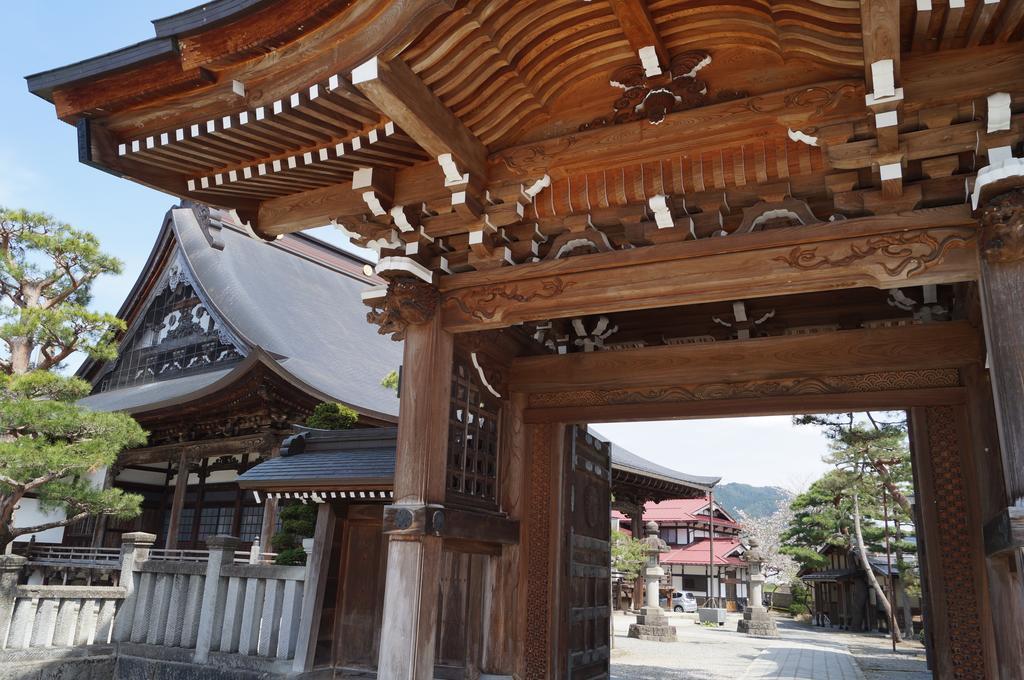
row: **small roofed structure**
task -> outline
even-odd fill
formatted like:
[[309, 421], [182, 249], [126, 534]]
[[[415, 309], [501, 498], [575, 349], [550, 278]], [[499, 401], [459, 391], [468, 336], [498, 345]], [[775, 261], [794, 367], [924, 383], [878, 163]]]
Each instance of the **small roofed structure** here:
[[[385, 506], [392, 503], [397, 427], [332, 431], [299, 427], [281, 446], [279, 456], [256, 465], [239, 476], [238, 484], [260, 502], [308, 503], [331, 506], [335, 520], [326, 582], [339, 585], [325, 592], [317, 633], [315, 667], [376, 669], [384, 598], [384, 560], [388, 537], [384, 529], [401, 521], [385, 522]], [[612, 444], [612, 494], [617, 498], [699, 498], [718, 482], [718, 478], [687, 475], [656, 464]], [[459, 666], [469, 637], [463, 619], [467, 588], [473, 587], [472, 558], [466, 553], [446, 553], [441, 569], [442, 619], [436, 677], [443, 677], [442, 668]], [[467, 540], [460, 532], [460, 510], [445, 505], [442, 518], [429, 517], [431, 532], [448, 541]], [[490, 521], [491, 539], [501, 544], [518, 541], [519, 524], [498, 514]]]

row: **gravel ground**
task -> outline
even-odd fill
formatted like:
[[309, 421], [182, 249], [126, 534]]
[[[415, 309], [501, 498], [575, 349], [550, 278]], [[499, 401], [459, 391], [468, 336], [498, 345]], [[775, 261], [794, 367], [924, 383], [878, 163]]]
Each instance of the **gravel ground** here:
[[802, 680], [930, 680], [931, 675], [925, 670], [923, 648], [916, 641], [902, 645], [898, 654], [893, 655], [887, 638], [880, 635], [866, 635], [822, 630], [779, 618], [780, 638], [771, 640], [748, 637], [735, 631], [739, 615], [730, 615], [725, 628], [707, 628], [695, 625], [695, 614], [669, 614], [670, 624], [676, 627], [678, 643], [647, 642], [626, 637], [629, 625], [636, 618], [626, 615], [615, 615], [615, 647], [612, 652], [611, 680], [755, 680], [764, 678]]

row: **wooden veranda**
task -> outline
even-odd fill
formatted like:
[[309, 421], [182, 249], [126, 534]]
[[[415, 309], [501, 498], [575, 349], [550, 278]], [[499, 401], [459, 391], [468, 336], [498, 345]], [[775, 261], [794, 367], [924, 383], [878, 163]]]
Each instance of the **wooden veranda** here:
[[[28, 78], [31, 91], [53, 102], [58, 117], [77, 126], [81, 161], [191, 200], [236, 210], [263, 239], [331, 222], [381, 256], [374, 270], [390, 284], [364, 295], [371, 321], [405, 342], [393, 504], [383, 514], [389, 540], [379, 678], [431, 678], [439, 630], [437, 569], [445, 552], [470, 553], [485, 564], [486, 582], [461, 611], [481, 639], [459, 651], [469, 678], [480, 672], [528, 678], [599, 678], [607, 675], [607, 452], [572, 425], [602, 421], [894, 408], [909, 410], [933, 669], [940, 678], [1014, 678], [1024, 666], [1024, 412], [1024, 313], [1018, 301], [1024, 289], [1024, 1], [861, 0], [703, 3], [692, 0], [305, 0], [217, 1], [155, 22], [154, 40]], [[499, 545], [487, 533], [495, 517], [520, 523], [519, 541]]]

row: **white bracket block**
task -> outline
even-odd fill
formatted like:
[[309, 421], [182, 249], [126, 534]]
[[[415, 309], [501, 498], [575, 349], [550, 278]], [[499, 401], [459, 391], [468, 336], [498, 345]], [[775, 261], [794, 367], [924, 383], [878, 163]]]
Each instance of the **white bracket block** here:
[[804, 143], [810, 146], [817, 147], [818, 145], [818, 138], [815, 136], [811, 136], [801, 131], [789, 128], [787, 132], [788, 136], [792, 141]]
[[897, 126], [899, 121], [898, 118], [898, 111], [892, 110], [893, 111], [880, 112], [875, 115], [875, 120], [876, 128], [883, 128]]
[[449, 186], [469, 183], [469, 173], [460, 173], [451, 153], [447, 153], [439, 155], [437, 160], [445, 176], [445, 186]]
[[355, 68], [352, 72], [352, 83], [356, 84], [378, 79], [378, 58], [374, 57]]
[[1011, 97], [1009, 93], [1005, 92], [999, 92], [991, 94], [987, 98], [987, 133], [991, 133], [1003, 130], [1009, 130], [1011, 127]]
[[893, 180], [902, 178], [902, 169], [900, 163], [892, 163], [890, 164], [883, 164], [879, 166], [880, 177], [882, 181]]
[[551, 179], [549, 175], [545, 174], [544, 176], [528, 187], [524, 187], [522, 190], [523, 194], [527, 196], [531, 200], [537, 196], [543, 189], [549, 187], [551, 184]]
[[655, 221], [659, 229], [671, 228], [675, 226], [672, 214], [667, 202], [667, 197], [663, 194], [658, 194], [648, 199], [648, 204], [654, 215]]
[[663, 72], [658, 59], [657, 51], [655, 46], [645, 46], [638, 49], [638, 55], [647, 77], [653, 77], [659, 75]]
[[893, 59], [883, 59], [873, 62], [871, 65], [874, 98], [891, 97], [895, 95], [895, 83], [894, 64]]

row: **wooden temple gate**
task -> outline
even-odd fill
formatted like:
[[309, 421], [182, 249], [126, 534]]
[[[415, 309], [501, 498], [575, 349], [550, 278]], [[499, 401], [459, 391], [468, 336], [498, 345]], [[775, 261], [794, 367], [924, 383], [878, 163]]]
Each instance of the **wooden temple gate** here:
[[[1014, 678], [1024, 666], [1024, 411], [1024, 310], [1024, 49], [1024, 5], [1014, 0], [935, 4], [927, 0], [770, 3], [616, 0], [382, 0], [237, 3], [223, 0], [156, 21], [154, 40], [28, 78], [30, 90], [54, 103], [58, 117], [77, 126], [81, 161], [187, 199], [235, 210], [264, 239], [331, 222], [381, 256], [374, 270], [390, 285], [364, 295], [371, 321], [405, 342], [394, 500], [382, 517], [389, 544], [378, 676], [426, 680], [458, 651], [466, 675], [480, 671], [528, 678], [601, 677], [600, 625], [600, 599], [574, 596], [573, 562], [603, 538], [567, 543], [588, 504], [573, 498], [575, 467], [567, 426], [589, 422], [878, 409], [909, 410], [933, 665], [940, 678]], [[468, 563], [466, 599], [449, 614], [440, 603], [453, 582], [438, 570]], [[453, 615], [471, 634], [449, 646]]]

